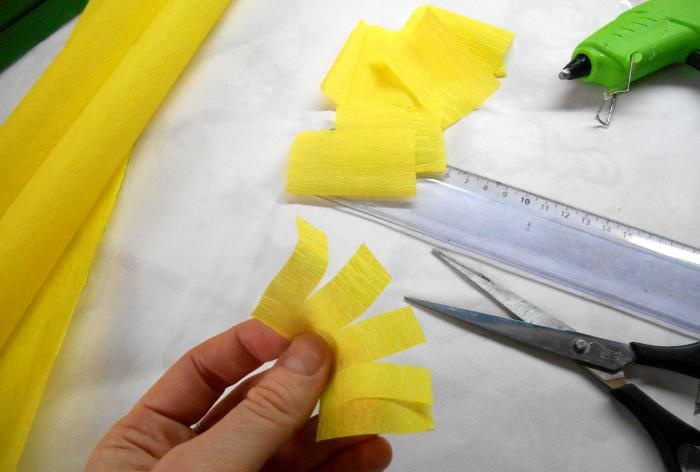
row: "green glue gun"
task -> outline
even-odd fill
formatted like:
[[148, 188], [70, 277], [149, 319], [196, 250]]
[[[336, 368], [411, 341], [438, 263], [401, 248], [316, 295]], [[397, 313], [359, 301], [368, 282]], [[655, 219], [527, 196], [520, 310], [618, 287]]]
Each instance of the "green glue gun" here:
[[[632, 82], [669, 65], [685, 63], [700, 70], [700, 0], [649, 0], [621, 14], [617, 18], [594, 33], [577, 46], [572, 55], [572, 60], [560, 71], [559, 78], [563, 80], [581, 79], [586, 82], [601, 84], [605, 89], [604, 100], [595, 117], [605, 126], [609, 124], [616, 94], [627, 92]], [[609, 105], [607, 122], [600, 118], [600, 112], [607, 101]]]

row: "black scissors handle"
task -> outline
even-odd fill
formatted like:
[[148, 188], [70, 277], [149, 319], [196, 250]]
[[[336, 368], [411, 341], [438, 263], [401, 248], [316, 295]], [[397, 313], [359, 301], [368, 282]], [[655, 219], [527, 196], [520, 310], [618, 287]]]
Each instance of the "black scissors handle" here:
[[679, 451], [682, 446], [687, 445], [700, 447], [700, 432], [669, 412], [633, 384], [627, 384], [621, 387], [611, 390], [612, 396], [628, 408], [642, 424], [652, 438], [660, 454], [664, 464], [668, 472], [682, 472], [681, 466], [679, 462]]
[[692, 343], [687, 345], [675, 346], [657, 346], [631, 342], [630, 345], [636, 356], [635, 363], [661, 368], [667, 370], [678, 372], [692, 377], [700, 379], [700, 342]]

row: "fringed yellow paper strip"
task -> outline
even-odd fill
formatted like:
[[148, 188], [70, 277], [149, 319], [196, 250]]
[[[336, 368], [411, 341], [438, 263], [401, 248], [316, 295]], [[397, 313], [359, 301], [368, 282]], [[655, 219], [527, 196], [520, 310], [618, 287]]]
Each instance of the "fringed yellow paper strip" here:
[[311, 295], [311, 281], [318, 281], [327, 267], [327, 242], [322, 232], [300, 218], [297, 218], [299, 240], [293, 254], [280, 272], [269, 285], [252, 315], [288, 338], [307, 332], [315, 332], [324, 337], [335, 352], [336, 364], [334, 374], [322, 396], [317, 440], [361, 434], [416, 432], [432, 429], [433, 424], [429, 406], [433, 403], [430, 374], [427, 369], [371, 361], [399, 352], [425, 340], [411, 308], [407, 307], [370, 318], [358, 323], [350, 324], [370, 306], [390, 280], [389, 276], [367, 247], [362, 245], [350, 260], [330, 282]]
[[385, 55], [385, 62], [417, 98], [423, 107], [438, 107], [442, 109], [443, 117], [443, 127], [448, 127], [476, 108], [500, 86], [493, 74], [494, 70], [488, 66], [450, 32], [429, 8], [413, 26], [402, 31], [400, 36]]
[[336, 129], [377, 129], [394, 128], [415, 130], [415, 161], [417, 173], [438, 173], [446, 171], [446, 154], [442, 126], [442, 119], [439, 110], [415, 109], [410, 109], [394, 107], [374, 107], [370, 108], [346, 106], [341, 106], [336, 111]]
[[5, 454], [0, 454], [0, 469], [9, 471], [15, 468], [58, 349], [87, 275], [103, 228], [107, 220], [133, 144], [230, 0], [212, 0], [204, 5], [194, 0], [102, 0], [89, 3], [63, 50], [0, 129], [0, 379], [0, 417], [7, 419], [0, 427], [0, 438]]
[[310, 131], [300, 133], [292, 144], [287, 181], [287, 190], [292, 193], [310, 195], [363, 196], [414, 196], [416, 187], [415, 176], [415, 151], [416, 131], [401, 129], [386, 129], [360, 130], [350, 129], [333, 131]]
[[361, 20], [358, 25], [352, 32], [337, 59], [322, 82], [321, 90], [338, 105], [387, 106], [414, 107], [418, 104], [409, 91], [386, 66], [383, 61], [384, 53], [393, 41], [396, 33], [377, 26], [368, 25]]

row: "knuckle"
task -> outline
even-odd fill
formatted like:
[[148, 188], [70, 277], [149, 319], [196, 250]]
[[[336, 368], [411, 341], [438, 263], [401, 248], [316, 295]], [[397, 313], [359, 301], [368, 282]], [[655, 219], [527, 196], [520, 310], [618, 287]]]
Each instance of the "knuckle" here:
[[255, 386], [249, 390], [243, 403], [248, 410], [257, 417], [277, 427], [293, 427], [297, 422], [299, 415], [294, 407], [293, 397], [288, 387], [279, 382], [269, 379], [269, 382], [262, 383]]

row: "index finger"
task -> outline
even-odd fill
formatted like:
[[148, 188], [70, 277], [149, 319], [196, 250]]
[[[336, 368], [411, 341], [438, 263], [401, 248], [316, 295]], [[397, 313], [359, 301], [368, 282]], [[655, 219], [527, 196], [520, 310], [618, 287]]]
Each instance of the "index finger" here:
[[226, 389], [266, 362], [277, 358], [290, 345], [288, 340], [256, 319], [250, 319], [211, 338], [187, 352], [172, 366], [136, 404], [134, 409], [147, 408], [188, 426], [198, 421], [213, 405]]

